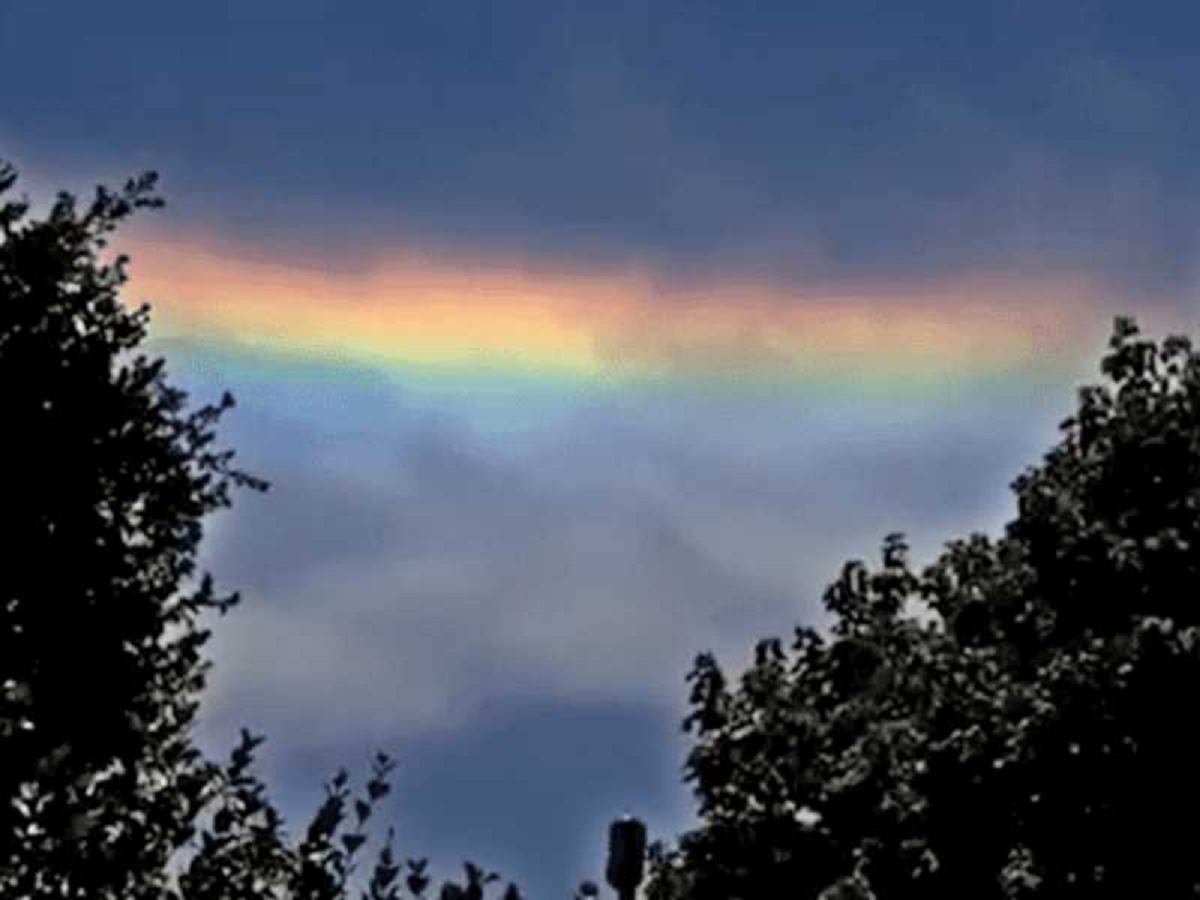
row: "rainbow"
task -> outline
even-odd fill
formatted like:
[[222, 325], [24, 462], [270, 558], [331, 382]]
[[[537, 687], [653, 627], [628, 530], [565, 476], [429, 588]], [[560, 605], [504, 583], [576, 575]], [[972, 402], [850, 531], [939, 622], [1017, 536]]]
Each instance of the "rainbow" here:
[[250, 365], [369, 369], [412, 383], [507, 386], [515, 390], [556, 384], [575, 391], [684, 390], [725, 393], [839, 390], [879, 394], [899, 390], [956, 391], [981, 381], [1058, 377], [1090, 352], [1107, 319], [1094, 311], [1099, 295], [1093, 284], [1081, 277], [960, 277], [897, 285], [867, 283], [808, 289], [764, 279], [671, 279], [646, 269], [587, 270], [497, 259], [432, 257], [399, 249], [353, 275], [302, 265], [246, 258], [201, 238], [125, 241], [119, 248], [131, 256], [126, 297], [153, 305], [153, 336], [224, 348]]

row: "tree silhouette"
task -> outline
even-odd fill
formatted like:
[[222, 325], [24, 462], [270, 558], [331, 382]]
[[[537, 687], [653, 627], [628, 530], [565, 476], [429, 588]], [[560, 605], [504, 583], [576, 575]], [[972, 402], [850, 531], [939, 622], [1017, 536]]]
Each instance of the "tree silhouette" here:
[[[233, 467], [233, 453], [216, 445], [216, 425], [233, 398], [189, 411], [186, 395], [166, 381], [163, 361], [138, 352], [148, 325], [149, 308], [127, 309], [120, 300], [127, 259], [102, 259], [109, 234], [133, 212], [161, 206], [152, 173], [129, 181], [119, 192], [100, 187], [85, 209], [61, 192], [44, 219], [31, 218], [28, 201], [10, 199], [17, 173], [0, 163], [0, 467], [4, 480], [0, 576], [0, 896], [79, 898], [340, 898], [350, 896], [355, 857], [368, 839], [364, 827], [388, 789], [389, 758], [377, 755], [363, 796], [352, 796], [343, 770], [326, 785], [327, 796], [301, 840], [290, 840], [252, 767], [254, 749], [263, 739], [246, 732], [226, 763], [204, 759], [191, 735], [207, 669], [202, 650], [209, 636], [199, 617], [210, 610], [224, 615], [239, 596], [218, 594], [209, 575], [195, 572], [204, 516], [229, 504], [234, 488], [264, 490], [265, 483]], [[364, 896], [374, 900], [423, 895], [429, 886], [424, 859], [396, 863], [388, 833]], [[467, 885], [445, 887], [477, 900], [496, 877], [467, 864]]]
[[758, 643], [753, 665], [732, 685], [711, 655], [700, 655], [690, 676], [692, 711], [683, 725], [696, 736], [685, 770], [700, 802], [701, 825], [670, 848], [653, 843], [648, 900], [758, 898], [1124, 898], [1136, 896], [1194, 896], [1200, 892], [1200, 860], [1189, 821], [1200, 801], [1200, 739], [1189, 721], [1189, 696], [1200, 684], [1200, 358], [1185, 337], [1145, 341], [1132, 318], [1117, 318], [1099, 385], [1080, 390], [1077, 412], [1062, 424], [1060, 443], [1014, 482], [1019, 512], [998, 540], [979, 534], [949, 543], [936, 561], [918, 574], [910, 568], [902, 536], [888, 535], [878, 567], [849, 562], [823, 599], [836, 620], [828, 638], [799, 627], [789, 648], [776, 638]]

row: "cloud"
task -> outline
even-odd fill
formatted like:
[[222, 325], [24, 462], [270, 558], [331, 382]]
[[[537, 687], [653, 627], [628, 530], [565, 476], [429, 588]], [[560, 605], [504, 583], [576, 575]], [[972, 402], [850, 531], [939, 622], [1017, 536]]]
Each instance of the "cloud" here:
[[547, 489], [530, 472], [471, 455], [423, 434], [405, 443], [397, 465], [397, 489], [364, 505], [360, 491], [310, 482], [264, 521], [233, 517], [222, 529], [213, 547], [213, 567], [237, 575], [252, 598], [219, 646], [215, 695], [268, 694], [270, 715], [321, 720], [309, 735], [335, 736], [353, 725], [373, 733], [402, 724], [405, 730], [431, 731], [466, 720], [493, 691], [579, 698], [640, 696], [660, 682], [664, 667], [680, 673], [713, 624], [735, 619], [741, 606], [775, 601], [750, 579], [733, 576], [687, 540], [650, 502], [631, 493], [610, 495], [590, 489]]
[[[47, 176], [120, 178], [132, 167], [159, 167], [180, 220], [236, 240], [350, 268], [397, 243], [694, 270], [741, 270], [784, 277], [903, 276], [1013, 267], [1089, 268], [1128, 291], [1143, 287], [1165, 301], [1195, 287], [1198, 185], [1187, 153], [1196, 136], [1195, 59], [1181, 52], [1176, 36], [1192, 32], [1195, 14], [1175, 7], [1131, 20], [1118, 8], [1029, 13], [1018, 8], [974, 7], [932, 15], [863, 9], [697, 9], [694, 4], [505, 7], [367, 3], [351, 14], [314, 1], [290, 9], [266, 3], [149, 14], [143, 2], [104, 15], [77, 9], [66, 25], [37, 3], [7, 8], [0, 76], [25, 88], [6, 109], [6, 144]], [[34, 80], [23, 75], [47, 57], [57, 61]]]
[[755, 413], [717, 406], [692, 418], [657, 407], [587, 405], [518, 451], [460, 421], [457, 427], [404, 412], [403, 403], [376, 398], [372, 453], [361, 456], [361, 440], [349, 437], [292, 441], [296, 423], [263, 414], [278, 405], [262, 394], [233, 414], [239, 429], [259, 433], [260, 449], [245, 464], [276, 483], [267, 496], [246, 497], [213, 524], [205, 559], [223, 584], [243, 590], [246, 600], [216, 632], [214, 676], [206, 713], [217, 730], [240, 718], [321, 746], [351, 733], [380, 736], [448, 733], [469, 723], [487, 703], [524, 697], [567, 703], [639, 702], [678, 712], [684, 699], [683, 677], [697, 651], [712, 648], [736, 668], [759, 636], [788, 633], [796, 622], [820, 620], [819, 596], [845, 558], [874, 555], [885, 532], [905, 529], [930, 553], [958, 527], [987, 527], [1019, 466], [1024, 443], [1005, 422], [1016, 417], [1022, 398], [999, 405], [984, 419], [945, 409], [899, 409], [877, 421], [815, 405]]

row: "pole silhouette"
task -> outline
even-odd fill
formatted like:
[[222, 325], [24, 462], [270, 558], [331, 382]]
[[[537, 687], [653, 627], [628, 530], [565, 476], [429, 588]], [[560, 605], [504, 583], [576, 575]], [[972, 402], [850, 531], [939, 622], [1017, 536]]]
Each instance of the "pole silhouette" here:
[[609, 885], [617, 892], [619, 900], [635, 900], [637, 889], [643, 879], [646, 844], [646, 827], [641, 821], [627, 814], [611, 823], [609, 834], [609, 850], [606, 874]]

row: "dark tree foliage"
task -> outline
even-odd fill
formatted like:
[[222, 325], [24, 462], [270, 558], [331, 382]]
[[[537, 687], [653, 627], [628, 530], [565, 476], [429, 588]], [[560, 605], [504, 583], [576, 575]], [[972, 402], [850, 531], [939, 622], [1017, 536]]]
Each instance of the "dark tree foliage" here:
[[978, 534], [948, 544], [938, 560], [919, 573], [910, 569], [902, 536], [887, 537], [880, 566], [850, 562], [824, 598], [836, 621], [829, 637], [801, 627], [790, 646], [764, 639], [739, 683], [729, 684], [712, 655], [701, 655], [691, 673], [693, 709], [684, 726], [697, 735], [685, 769], [699, 800], [702, 825], [670, 848], [653, 844], [648, 900], [754, 900], [758, 898], [1069, 898], [1192, 897], [1200, 894], [1200, 860], [1193, 821], [1200, 804], [1200, 732], [1190, 721], [1191, 699], [1200, 687], [1200, 356], [1184, 337], [1145, 341], [1132, 319], [1118, 318], [1102, 367], [1103, 383], [1080, 390], [1077, 412], [1062, 424], [1060, 443], [1014, 482], [1019, 512], [998, 540]]
[[[101, 188], [84, 210], [62, 192], [44, 219], [31, 218], [27, 201], [10, 199], [16, 176], [11, 166], [0, 164], [0, 473], [4, 481], [0, 544], [0, 897], [227, 900], [291, 898], [340, 900], [352, 896], [351, 876], [375, 806], [387, 793], [392, 761], [379, 754], [362, 796], [352, 796], [343, 770], [326, 785], [327, 797], [301, 839], [290, 839], [252, 768], [254, 748], [263, 740], [246, 732], [226, 763], [206, 760], [194, 745], [192, 731], [208, 665], [201, 652], [210, 634], [199, 622], [209, 610], [222, 614], [238, 602], [237, 594], [220, 595], [194, 564], [205, 516], [229, 504], [233, 488], [264, 489], [267, 485], [233, 467], [233, 452], [217, 446], [215, 427], [233, 399], [190, 411], [185, 394], [167, 382], [162, 361], [138, 353], [148, 325], [149, 308], [127, 309], [120, 300], [127, 259], [105, 260], [106, 238], [133, 211], [161, 206], [152, 173], [130, 181], [119, 192]], [[424, 897], [430, 883], [424, 859], [396, 862], [389, 830], [362, 898]], [[441, 896], [481, 900], [486, 885], [499, 877], [467, 863], [465, 885], [445, 884]]]

